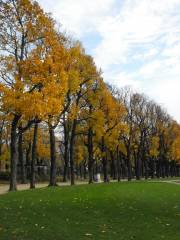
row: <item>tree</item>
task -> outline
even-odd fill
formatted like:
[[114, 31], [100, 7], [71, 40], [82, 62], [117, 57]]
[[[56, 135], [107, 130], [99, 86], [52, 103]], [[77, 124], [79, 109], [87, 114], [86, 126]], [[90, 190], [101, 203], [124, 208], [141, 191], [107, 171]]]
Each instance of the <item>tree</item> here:
[[[37, 3], [29, 0], [25, 1], [18, 1], [10, 0], [8, 1], [3, 1], [1, 5], [0, 27], [1, 33], [0, 39], [1, 53], [1, 61], [2, 65], [0, 70], [2, 99], [2, 105], [4, 112], [7, 109], [12, 118], [11, 127], [11, 173], [10, 190], [16, 190], [16, 172], [17, 158], [16, 154], [17, 134], [18, 125], [21, 119], [28, 121], [27, 126], [29, 126], [35, 122], [33, 119], [41, 119], [46, 118], [48, 114], [56, 113], [61, 107], [61, 95], [63, 95], [64, 88], [65, 86], [63, 81], [65, 78], [63, 69], [64, 49], [60, 43], [60, 39], [54, 28], [54, 22], [46, 13], [45, 15]], [[26, 109], [29, 104], [29, 110]], [[56, 104], [58, 100], [60, 104]], [[25, 130], [28, 127], [24, 126]]]

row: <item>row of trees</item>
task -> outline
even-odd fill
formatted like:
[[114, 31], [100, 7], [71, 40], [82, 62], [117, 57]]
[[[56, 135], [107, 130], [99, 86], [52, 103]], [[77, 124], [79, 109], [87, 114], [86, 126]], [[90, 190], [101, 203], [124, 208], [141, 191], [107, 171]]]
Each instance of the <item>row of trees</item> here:
[[105, 183], [109, 181], [109, 173], [114, 180], [127, 177], [130, 181], [135, 175], [138, 180], [142, 177], [155, 177], [174, 176], [179, 174], [180, 146], [180, 126], [159, 106], [143, 95], [132, 92], [128, 89], [119, 90], [104, 83], [100, 72], [96, 67], [92, 57], [86, 54], [80, 43], [72, 40], [57, 30], [56, 24], [49, 14], [45, 14], [36, 1], [26, 0], [2, 0], [0, 4], [0, 123], [0, 169], [4, 160], [10, 159], [10, 190], [16, 190], [17, 182], [17, 166], [20, 165], [20, 179], [23, 184], [29, 177], [31, 189], [35, 187], [36, 169], [37, 162], [50, 162], [50, 171], [49, 186], [56, 186], [57, 168], [63, 161], [63, 178], [65, 182], [69, 176], [72, 186], [75, 181], [75, 173], [85, 177], [88, 169], [89, 183], [93, 183], [95, 174], [99, 172], [103, 173]]

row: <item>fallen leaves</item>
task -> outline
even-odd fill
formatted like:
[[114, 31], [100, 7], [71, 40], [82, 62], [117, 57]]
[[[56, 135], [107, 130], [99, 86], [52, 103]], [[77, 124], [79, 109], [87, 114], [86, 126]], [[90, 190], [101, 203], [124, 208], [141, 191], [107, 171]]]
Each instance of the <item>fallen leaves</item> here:
[[93, 234], [89, 233], [85, 233], [85, 236], [93, 236]]

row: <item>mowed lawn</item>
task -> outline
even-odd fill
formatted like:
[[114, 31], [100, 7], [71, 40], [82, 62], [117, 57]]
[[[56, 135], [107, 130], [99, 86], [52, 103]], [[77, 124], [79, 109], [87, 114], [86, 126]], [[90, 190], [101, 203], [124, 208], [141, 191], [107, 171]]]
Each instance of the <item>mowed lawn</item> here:
[[129, 183], [126, 182], [122, 183], [98, 184], [66, 187], [47, 188], [10, 193], [0, 196], [0, 240], [73, 240], [88, 239], [129, 240], [133, 239], [142, 240], [180, 240], [180, 185], [171, 184], [169, 183], [135, 182]]

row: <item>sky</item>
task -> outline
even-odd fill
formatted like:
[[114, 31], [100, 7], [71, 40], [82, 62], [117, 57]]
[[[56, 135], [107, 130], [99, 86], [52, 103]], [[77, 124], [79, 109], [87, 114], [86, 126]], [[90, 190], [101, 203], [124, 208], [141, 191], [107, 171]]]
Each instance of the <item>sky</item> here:
[[51, 12], [56, 21], [60, 24], [62, 31], [65, 31], [76, 39], [80, 40], [85, 48], [87, 53], [93, 56], [97, 66], [102, 69], [104, 80], [119, 87], [128, 85], [137, 90], [144, 93], [167, 109], [168, 113], [180, 123], [180, 0], [37, 0], [46, 12]]

